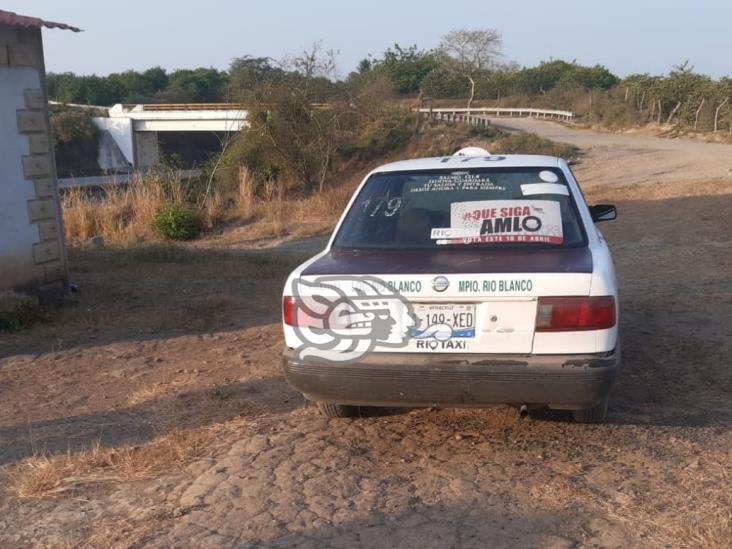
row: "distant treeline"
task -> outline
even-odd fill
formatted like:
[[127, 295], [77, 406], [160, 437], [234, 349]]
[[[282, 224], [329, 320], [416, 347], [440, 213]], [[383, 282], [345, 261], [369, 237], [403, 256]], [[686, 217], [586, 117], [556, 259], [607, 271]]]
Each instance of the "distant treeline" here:
[[[47, 78], [49, 96], [56, 101], [104, 106], [120, 103], [159, 102], [210, 102], [240, 99], [242, 93], [264, 80], [281, 79], [297, 75], [296, 71], [281, 68], [269, 58], [244, 57], [235, 60], [227, 71], [222, 71], [212, 68], [200, 68], [168, 72], [159, 66], [143, 71], [132, 70], [103, 76], [68, 73], [50, 73]], [[418, 50], [414, 47], [404, 48], [396, 45], [378, 59], [364, 59], [345, 80], [335, 82], [335, 86], [356, 87], [366, 79], [381, 75], [388, 77], [400, 95], [422, 94], [435, 98], [460, 98], [466, 95], [467, 82], [462, 76], [443, 68], [435, 55]], [[504, 67], [484, 72], [476, 80], [476, 99], [491, 99], [501, 95], [545, 93], [558, 85], [574, 85], [589, 89], [608, 89], [620, 82], [619, 78], [602, 66], [586, 67], [573, 62], [550, 61], [531, 68]]]
[[75, 103], [104, 106], [110, 106], [117, 103], [160, 102], [215, 102], [221, 100], [228, 80], [227, 72], [209, 68], [201, 68], [168, 72], [159, 66], [140, 72], [131, 70], [106, 76], [88, 75], [77, 75], [73, 73], [50, 73], [47, 77], [48, 94], [51, 99], [67, 103]]
[[[210, 68], [168, 71], [158, 66], [141, 72], [129, 71], [102, 76], [84, 76], [68, 73], [48, 75], [49, 96], [56, 101], [107, 106], [117, 103], [248, 101], [263, 84], [298, 85], [305, 76], [315, 89], [314, 97], [323, 102], [349, 94], [355, 96], [366, 86], [378, 81], [383, 83], [382, 92], [395, 98], [414, 98], [427, 106], [431, 100], [478, 101], [488, 105], [523, 106], [570, 109], [591, 122], [609, 126], [624, 127], [652, 122], [678, 125], [706, 131], [732, 130], [732, 78], [726, 77], [718, 80], [696, 73], [687, 62], [675, 67], [667, 75], [633, 74], [622, 79], [601, 65], [585, 66], [573, 61], [554, 60], [543, 62], [532, 68], [497, 62], [498, 56], [485, 54], [486, 64], [466, 67], [459, 56], [446, 49], [450, 43], [431, 50], [395, 45], [380, 56], [363, 59], [354, 71], [343, 78], [337, 78], [333, 59], [321, 56], [325, 61], [304, 55], [282, 63], [261, 57], [242, 57], [234, 60], [227, 71]], [[500, 35], [496, 34], [493, 45], [500, 46]]]

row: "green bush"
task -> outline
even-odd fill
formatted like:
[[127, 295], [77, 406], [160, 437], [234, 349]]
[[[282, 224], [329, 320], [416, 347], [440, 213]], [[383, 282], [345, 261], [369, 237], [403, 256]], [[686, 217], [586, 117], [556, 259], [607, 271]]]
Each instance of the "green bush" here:
[[[465, 98], [469, 92], [469, 81], [463, 76], [454, 74], [442, 68], [437, 68], [425, 76], [422, 82], [422, 89], [427, 96], [433, 98]], [[482, 83], [485, 79], [481, 79], [478, 83]]]
[[15, 332], [28, 327], [35, 322], [43, 318], [43, 313], [37, 298], [31, 296], [10, 291], [0, 292], [0, 332]]
[[416, 45], [404, 48], [395, 43], [394, 48], [388, 48], [384, 53], [382, 59], [369, 63], [374, 71], [386, 73], [400, 94], [414, 93], [418, 92], [425, 77], [437, 68], [439, 64], [436, 54], [432, 51], [425, 51], [418, 49]]
[[390, 154], [402, 149], [410, 139], [415, 136], [418, 119], [416, 114], [406, 109], [395, 107], [382, 110], [378, 117], [359, 127], [352, 143], [341, 148], [341, 155], [345, 158], [352, 156], [357, 156], [364, 160], [369, 160]]
[[183, 206], [175, 205], [171, 205], [154, 216], [152, 223], [152, 230], [160, 237], [167, 240], [189, 240], [199, 236], [201, 229], [200, 219], [189, 209]]

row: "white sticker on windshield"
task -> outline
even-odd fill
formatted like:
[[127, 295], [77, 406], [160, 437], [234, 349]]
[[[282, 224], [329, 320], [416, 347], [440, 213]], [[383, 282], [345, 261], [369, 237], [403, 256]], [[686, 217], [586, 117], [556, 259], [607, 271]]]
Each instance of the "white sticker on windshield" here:
[[[534, 243], [541, 242], [559, 244], [563, 242], [562, 222], [559, 202], [547, 200], [490, 200], [451, 203], [451, 219], [449, 229], [433, 229], [431, 235], [437, 244], [467, 244], [485, 242], [519, 242]], [[454, 235], [447, 231], [458, 229]]]
[[432, 228], [431, 233], [431, 239], [437, 240], [440, 239], [469, 238], [480, 236], [479, 227], [471, 227], [469, 228]]
[[494, 184], [486, 174], [472, 173], [468, 171], [456, 171], [437, 175], [426, 180], [417, 185], [405, 187], [409, 193], [438, 192], [473, 191], [506, 191], [505, 187]]
[[521, 190], [523, 195], [528, 196], [540, 194], [554, 194], [568, 196], [569, 194], [569, 190], [565, 185], [553, 183], [535, 183], [531, 184], [521, 184]]
[[559, 181], [559, 178], [556, 173], [548, 170], [543, 170], [538, 173], [540, 179], [545, 182], [550, 183], [555, 183]]

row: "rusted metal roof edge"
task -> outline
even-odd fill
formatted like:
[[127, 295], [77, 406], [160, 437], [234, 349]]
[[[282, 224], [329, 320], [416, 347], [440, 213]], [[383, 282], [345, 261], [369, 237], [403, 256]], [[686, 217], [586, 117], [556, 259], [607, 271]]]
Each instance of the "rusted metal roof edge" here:
[[19, 15], [13, 12], [0, 10], [0, 23], [29, 28], [40, 28], [44, 27], [49, 28], [56, 28], [64, 30], [70, 30], [74, 32], [81, 32], [82, 29], [63, 23], [48, 21], [34, 17]]

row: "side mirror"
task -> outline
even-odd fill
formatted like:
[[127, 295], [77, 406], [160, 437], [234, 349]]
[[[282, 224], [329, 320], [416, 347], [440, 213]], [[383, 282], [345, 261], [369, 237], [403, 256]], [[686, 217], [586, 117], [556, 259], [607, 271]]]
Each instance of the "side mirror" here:
[[603, 221], [608, 221], [617, 219], [617, 211], [615, 206], [611, 204], [597, 204], [599, 205], [590, 206], [589, 209], [592, 218], [595, 223]]

